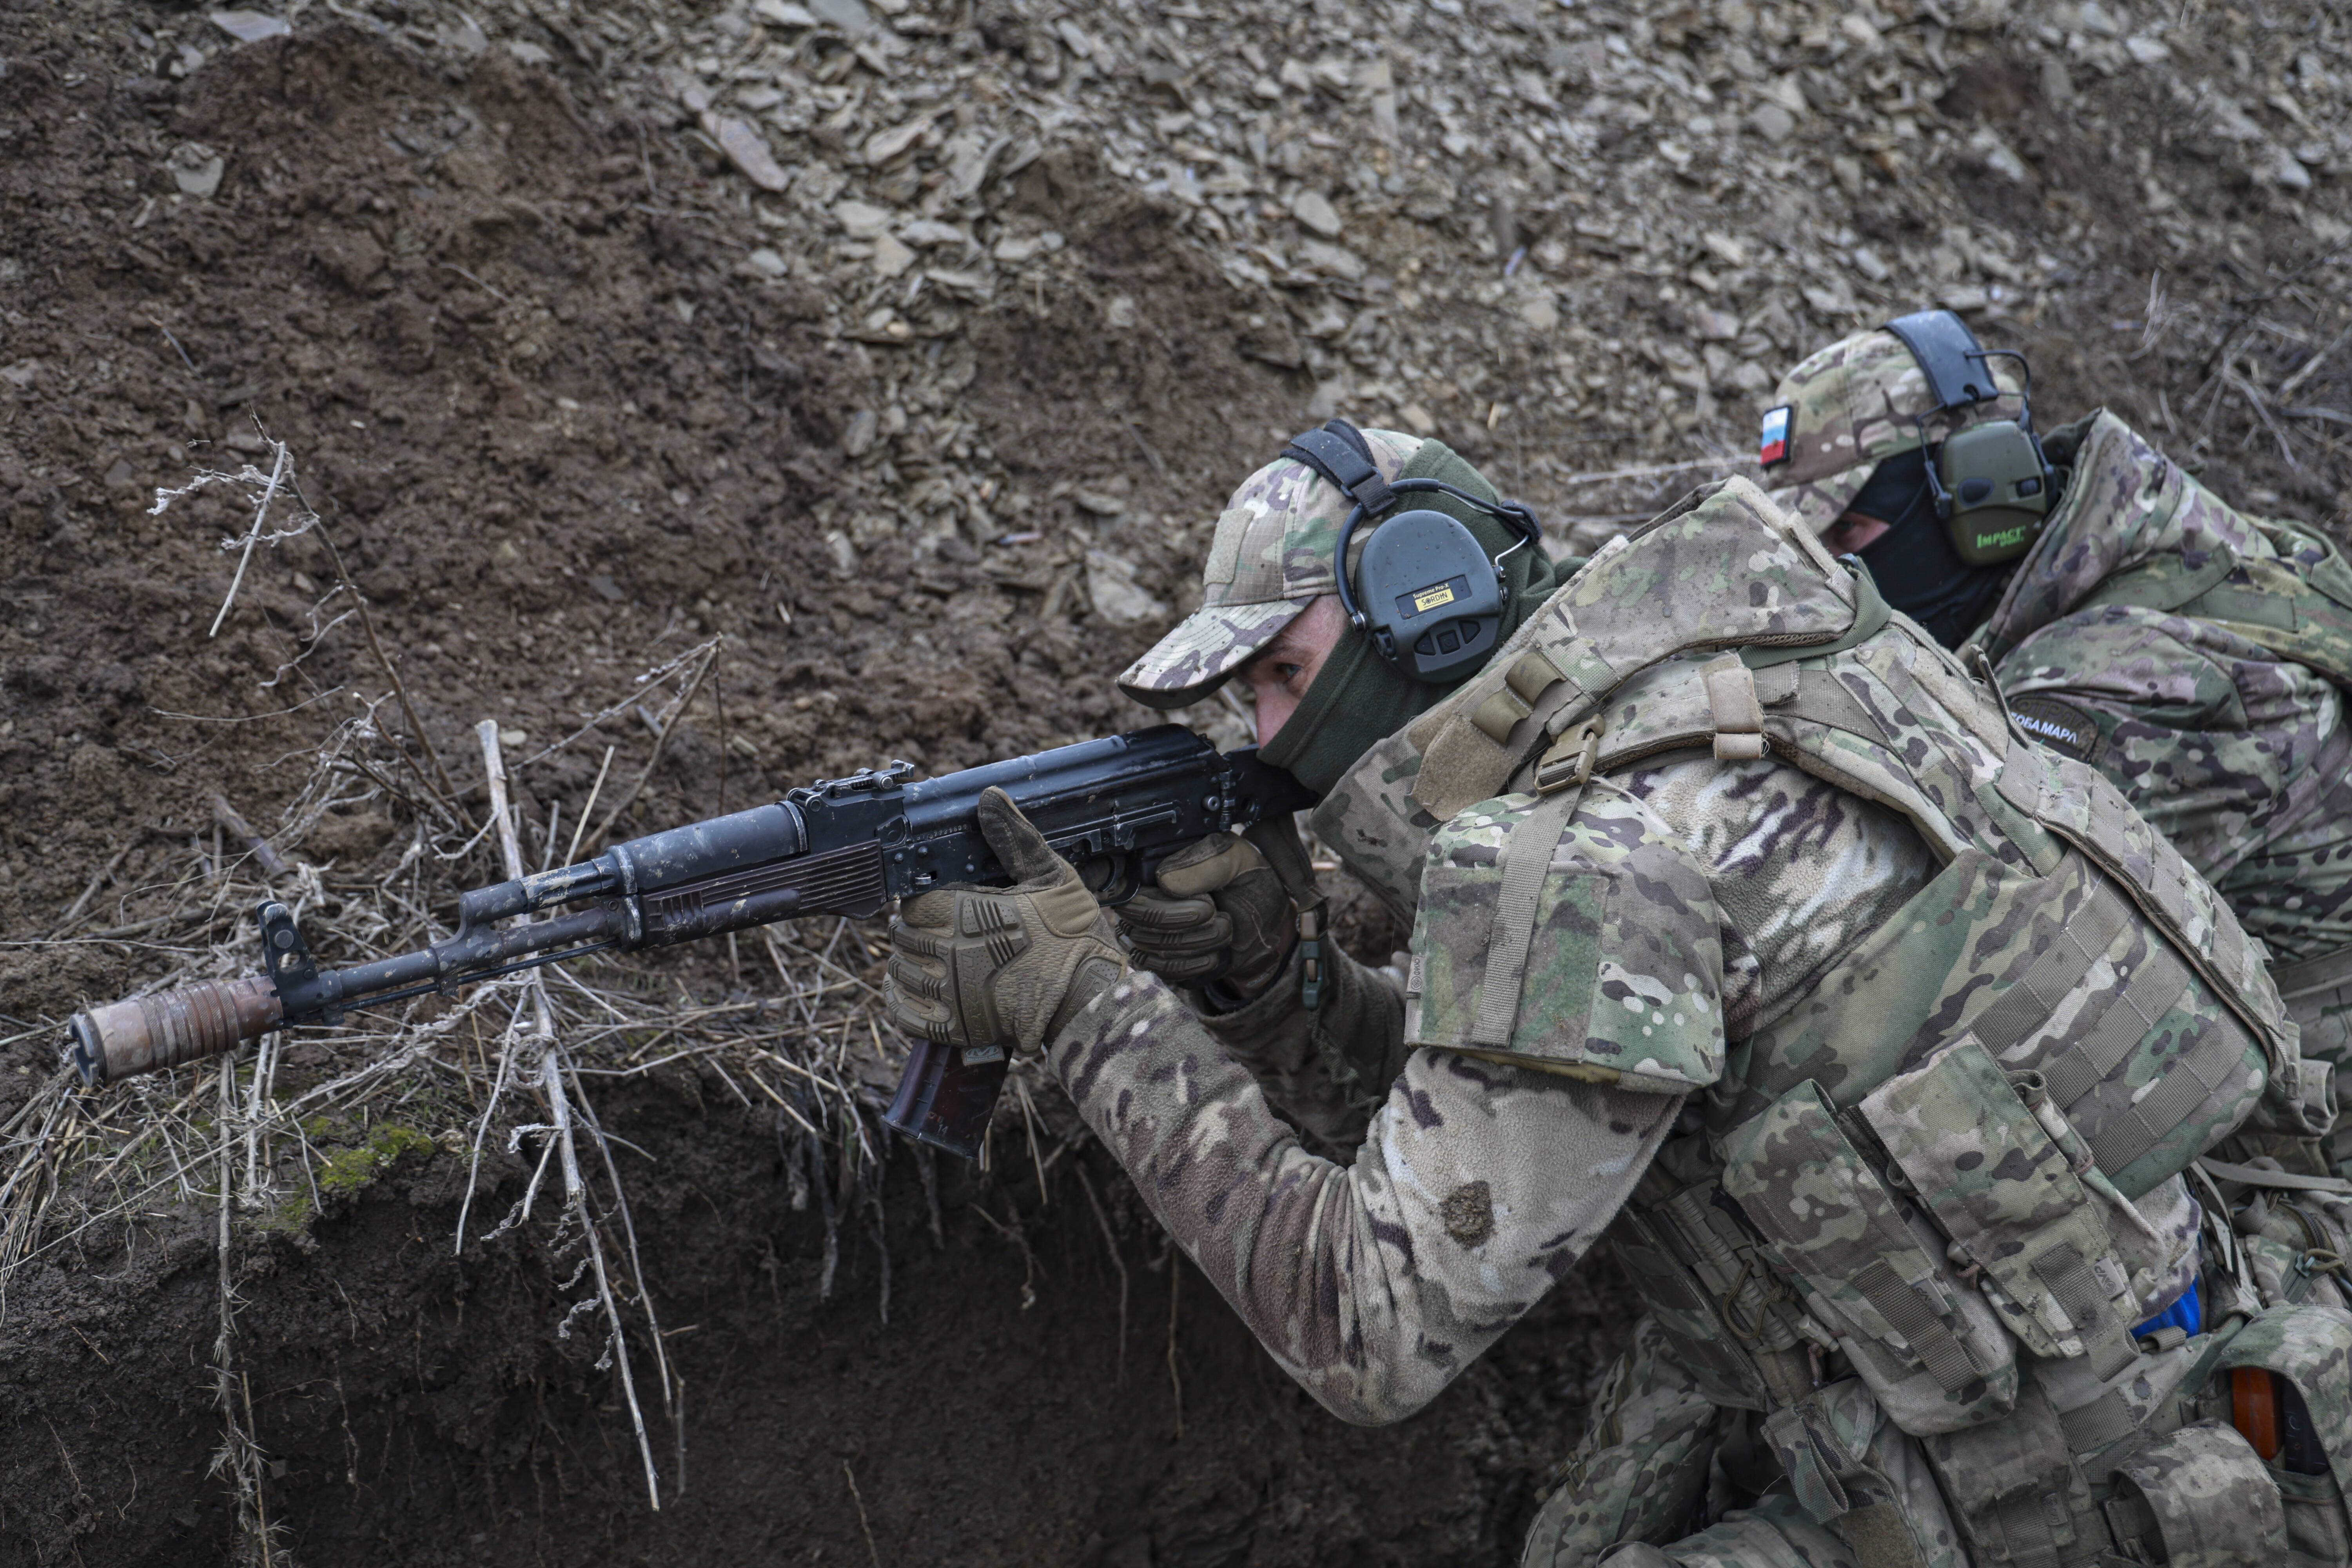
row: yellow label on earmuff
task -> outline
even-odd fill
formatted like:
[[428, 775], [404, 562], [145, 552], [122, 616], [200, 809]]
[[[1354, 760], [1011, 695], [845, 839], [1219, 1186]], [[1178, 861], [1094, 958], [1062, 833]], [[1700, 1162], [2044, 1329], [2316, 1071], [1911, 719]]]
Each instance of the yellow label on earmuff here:
[[1412, 601], [1416, 614], [1423, 614], [1434, 608], [1454, 602], [1458, 595], [1450, 583], [1420, 591], [1413, 595]]

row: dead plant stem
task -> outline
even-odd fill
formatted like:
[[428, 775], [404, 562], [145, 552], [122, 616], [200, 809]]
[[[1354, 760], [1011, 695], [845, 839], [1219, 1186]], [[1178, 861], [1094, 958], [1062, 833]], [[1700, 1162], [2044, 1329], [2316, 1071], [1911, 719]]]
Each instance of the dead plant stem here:
[[434, 779], [421, 779], [453, 823], [470, 827], [472, 824], [458, 804], [458, 793], [427, 731], [424, 728], [397, 668], [385, 653], [373, 625], [368, 601], [346, 566], [330, 533], [322, 522], [315, 530], [333, 561], [340, 579], [353, 595], [365, 637], [378, 664], [392, 685], [409, 729], [433, 767]]
[[235, 600], [255, 549], [262, 536], [268, 513], [284, 479], [289, 458], [289, 444], [283, 441], [276, 441], [273, 468], [257, 507], [256, 518], [246, 538], [243, 551], [224, 602], [207, 633], [208, 639], [216, 636]]
[[1177, 1354], [1180, 1291], [1183, 1255], [1171, 1242], [1170, 1262], [1171, 1289], [1166, 1358], [1174, 1405], [1176, 1440], [1181, 1443], [1184, 1435], [1182, 1394]]
[[853, 1500], [874, 1567], [881, 1568], [881, 1560], [854, 1472], [848, 1461], [845, 1459], [844, 1468]]
[[[601, 1229], [591, 1211], [577, 1152], [576, 1131], [566, 1079], [568, 1066], [555, 1032], [553, 1009], [545, 989], [543, 973], [535, 970], [528, 973], [527, 988], [534, 1015], [532, 1033], [540, 1047], [539, 1078], [551, 1123], [550, 1137], [560, 1156], [565, 1200], [584, 1238], [608, 1329], [610, 1352], [615, 1362], [641, 1457], [651, 1510], [659, 1511], [661, 1505], [659, 1483], [643, 1410], [637, 1396], [625, 1330], [605, 1256]], [[492, 818], [496, 826], [507, 876], [517, 880], [523, 876], [520, 842], [508, 799], [508, 786], [496, 720], [483, 720], [478, 726]], [[662, 1368], [664, 1404], [670, 1404], [666, 1357], [657, 1348]], [[650, 1300], [640, 1281], [639, 1297], [650, 1314]], [[617, 1173], [613, 1172], [615, 1192], [619, 1191]]]
[[677, 722], [686, 714], [717, 661], [721, 649], [716, 642], [656, 738], [649, 756], [634, 781], [586, 841], [586, 848], [593, 853], [604, 840], [623, 813], [632, 805], [659, 763]]
[[1127, 1340], [1129, 1286], [1129, 1273], [1103, 1207], [1094, 1188], [1083, 1159], [1073, 1162], [1082, 1189], [1097, 1219], [1118, 1281], [1118, 1330], [1115, 1384], [1123, 1387]]

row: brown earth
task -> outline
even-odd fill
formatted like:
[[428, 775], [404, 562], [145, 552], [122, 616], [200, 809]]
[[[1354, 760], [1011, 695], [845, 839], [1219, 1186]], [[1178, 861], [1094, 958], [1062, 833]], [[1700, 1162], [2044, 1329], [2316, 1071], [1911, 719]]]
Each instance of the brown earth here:
[[[1098, 175], [1083, 149], [1049, 149], [1016, 190], [1081, 256], [1077, 300], [1003, 302], [937, 354], [987, 417], [931, 457], [951, 463], [985, 450], [1044, 501], [1034, 543], [923, 552], [885, 534], [847, 568], [826, 535], [862, 502], [843, 448], [847, 410], [874, 404], [865, 359], [803, 291], [747, 287], [735, 261], [760, 234], [681, 142], [497, 51], [458, 67], [340, 25], [236, 49], [177, 85], [62, 16], [22, 4], [0, 17], [0, 1016], [19, 1030], [146, 982], [171, 955], [128, 929], [173, 905], [205, 848], [215, 789], [266, 824], [300, 783], [285, 764], [389, 685], [341, 613], [332, 538], [413, 697], [422, 736], [467, 789], [469, 725], [486, 715], [550, 742], [625, 694], [635, 673], [718, 632], [727, 651], [632, 820], [674, 822], [897, 754], [935, 772], [1143, 721], [1108, 679], [1162, 626], [1068, 615], [1060, 484], [1117, 471], [1196, 519], [1302, 415], [1309, 385], [1244, 350], [1262, 325], [1153, 201]], [[254, 1237], [237, 1252], [252, 1417], [282, 1561], [383, 1563], [832, 1561], [1166, 1564], [1504, 1562], [1626, 1322], [1608, 1268], [1575, 1279], [1417, 1420], [1381, 1433], [1339, 1426], [1281, 1378], [1089, 1144], [1046, 1168], [928, 1169], [902, 1150], [845, 1194], [842, 1279], [820, 1300], [824, 1225], [795, 1195], [780, 1129], [685, 1072], [601, 1103], [650, 1163], [631, 1185], [687, 1395], [655, 1436], [674, 1494], [648, 1514], [625, 1416], [585, 1337], [561, 1339], [552, 1259], [526, 1232], [451, 1255], [461, 1162], [417, 1148], [298, 1237]], [[179, 1211], [50, 1251], [9, 1289], [0, 1323], [0, 1560], [98, 1563], [229, 1560], [237, 1542], [206, 1369], [219, 1310], [209, 1216]], [[1952, 198], [2028, 239], [2063, 224], [2101, 231], [2112, 266], [2019, 331], [2060, 418], [2103, 400], [2158, 431], [2211, 368], [2187, 331], [2137, 354], [2150, 268], [2179, 268], [2105, 173], [2118, 153], [2073, 141], [2021, 71], [1983, 68], [1941, 106], [1955, 125], [1994, 124], [2034, 163], [2039, 187], [1961, 173]], [[2172, 287], [2215, 311], [2308, 258], [2309, 241], [2122, 100], [2108, 106], [2221, 226], [2252, 226], [2261, 245], [2189, 262]], [[216, 491], [150, 515], [152, 486], [260, 453], [255, 423], [290, 444], [319, 531], [260, 551], [218, 637], [205, 636], [236, 563], [215, 546], [247, 522]], [[2296, 467], [2242, 443], [2205, 474], [2242, 500], [2324, 520], [2343, 504], [2344, 461]], [[582, 804], [604, 742], [642, 759], [647, 737], [626, 715], [523, 770], [527, 820]], [[413, 818], [396, 803], [315, 826], [303, 852], [352, 868], [389, 865]], [[1204, 525], [1129, 537], [1146, 590], [1181, 605]], [[185, 141], [226, 156], [218, 196], [184, 199], [161, 164]], [[0, 1115], [50, 1068], [53, 1035], [0, 1047]], [[1132, 301], [1134, 331], [1097, 330], [1114, 296]], [[1392, 934], [1364, 921], [1353, 941], [1379, 953]], [[490, 874], [478, 854], [440, 891]], [[2343, 400], [2333, 368], [2305, 394]]]

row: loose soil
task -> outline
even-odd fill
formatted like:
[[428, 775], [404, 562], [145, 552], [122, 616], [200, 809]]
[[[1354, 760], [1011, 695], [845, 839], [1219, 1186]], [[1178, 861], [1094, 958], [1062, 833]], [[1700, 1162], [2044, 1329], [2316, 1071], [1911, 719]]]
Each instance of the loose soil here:
[[[722, 632], [727, 652], [625, 826], [705, 816], [897, 754], [935, 772], [1147, 721], [1108, 679], [1167, 624], [1038, 613], [1071, 587], [1037, 544], [829, 541], [860, 501], [843, 451], [848, 410], [873, 405], [864, 358], [791, 289], [745, 287], [731, 259], [760, 240], [677, 142], [495, 50], [461, 68], [337, 25], [234, 50], [179, 84], [134, 74], [101, 38], [24, 5], [0, 19], [0, 1012], [13, 1031], [137, 987], [164, 961], [135, 931], [208, 847], [215, 791], [266, 826], [299, 784], [295, 758], [390, 683], [352, 624], [331, 541], [402, 674], [424, 740], [471, 786], [470, 725], [490, 716], [545, 744], [626, 694], [637, 671]], [[373, 1179], [296, 1233], [239, 1240], [239, 1326], [277, 1560], [394, 1565], [639, 1561], [1167, 1564], [1505, 1562], [1627, 1324], [1622, 1287], [1597, 1259], [1419, 1418], [1384, 1432], [1343, 1427], [1283, 1379], [1059, 1107], [1046, 1110], [1049, 1163], [1006, 1145], [985, 1173], [897, 1151], [853, 1194], [834, 1289], [820, 1296], [826, 1238], [777, 1124], [683, 1068], [607, 1096], [686, 1400], [654, 1436], [670, 1495], [649, 1513], [625, 1413], [586, 1335], [565, 1338], [551, 1259], [524, 1231], [451, 1252], [464, 1162], [429, 1144], [388, 1146]], [[1017, 190], [1084, 258], [1088, 309], [996, 309], [938, 354], [989, 416], [977, 437], [1033, 489], [1121, 471], [1192, 525], [1104, 524], [1150, 594], [1181, 607], [1215, 500], [1304, 416], [1309, 385], [1249, 348], [1265, 321], [1172, 228], [1171, 209], [1105, 179], [1082, 148], [1052, 148]], [[214, 1563], [236, 1551], [208, 1367], [220, 1313], [211, 1218], [192, 1207], [55, 1250], [8, 1290], [0, 1324], [0, 1559], [47, 1563]], [[2044, 406], [2069, 416], [2103, 399], [2153, 429], [2205, 370], [2111, 331], [2162, 256], [2014, 73], [1966, 77], [1944, 113], [2000, 127], [2068, 202], [2030, 201], [1993, 175], [1957, 187], [1987, 221], [2103, 223], [2115, 234], [2113, 278], [2027, 330]], [[218, 491], [150, 513], [154, 485], [264, 455], [256, 429], [289, 442], [317, 531], [258, 551], [225, 626], [209, 637], [247, 519]], [[526, 821], [578, 810], [608, 743], [632, 771], [648, 739], [629, 714], [523, 770]], [[2341, 502], [2344, 465], [2293, 468], [2252, 447], [2205, 476], [2271, 508], [2326, 520]], [[408, 841], [404, 812], [328, 816], [292, 851], [352, 869], [389, 865]], [[161, 164], [185, 141], [219, 149], [227, 177], [212, 200], [182, 196]], [[53, 1035], [0, 1047], [0, 1116], [52, 1067]], [[1360, 954], [1383, 957], [1396, 934], [1361, 905], [1343, 930]], [[528, 1173], [511, 1158], [486, 1166], [501, 1209]], [[725, 984], [692, 954], [670, 966], [681, 984]], [[1056, 496], [1034, 520], [1048, 536], [1080, 515]], [[1135, 331], [1097, 331], [1106, 301], [1124, 298]]]

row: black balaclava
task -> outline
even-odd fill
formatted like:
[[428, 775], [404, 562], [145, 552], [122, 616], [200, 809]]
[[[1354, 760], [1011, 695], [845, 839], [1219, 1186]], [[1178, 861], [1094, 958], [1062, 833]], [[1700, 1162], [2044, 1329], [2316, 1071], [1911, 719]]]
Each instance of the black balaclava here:
[[1957, 647], [1988, 616], [2014, 566], [2014, 562], [1972, 568], [1960, 558], [1938, 513], [1927, 478], [1927, 450], [1916, 448], [1883, 459], [1846, 509], [1890, 524], [1882, 536], [1858, 552], [1887, 604], [1911, 616], [1947, 647]]
[[[1331, 653], [1296, 710], [1260, 755], [1266, 763], [1286, 769], [1318, 795], [1327, 795], [1365, 752], [1458, 688], [1414, 681], [1378, 656], [1365, 636], [1349, 628]], [[1569, 572], [1529, 545], [1505, 559], [1506, 590], [1496, 640], [1502, 642], [1565, 581]], [[1402, 466], [1396, 479], [1434, 479], [1485, 499], [1498, 499], [1496, 490], [1465, 460], [1440, 441], [1429, 440]], [[1412, 494], [1405, 504], [1440, 510], [1462, 521], [1490, 556], [1499, 556], [1521, 537], [1503, 522], [1443, 492]], [[1358, 539], [1371, 531], [1360, 526]]]

